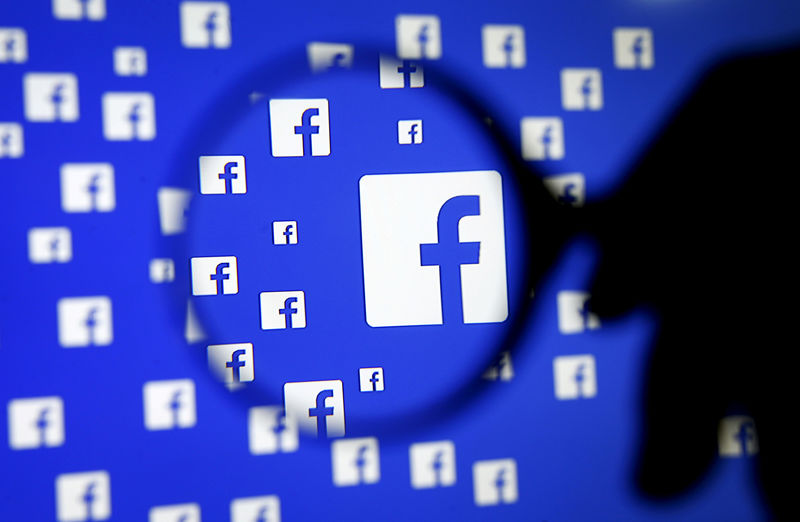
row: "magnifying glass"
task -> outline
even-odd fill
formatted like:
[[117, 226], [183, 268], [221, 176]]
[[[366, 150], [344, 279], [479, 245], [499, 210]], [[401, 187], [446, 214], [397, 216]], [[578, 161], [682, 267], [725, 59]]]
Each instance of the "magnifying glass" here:
[[205, 112], [177, 154], [175, 167], [193, 193], [185, 233], [175, 242], [176, 259], [186, 263], [188, 274], [180, 299], [190, 295], [190, 306], [206, 337], [191, 348], [240, 405], [274, 407], [284, 417], [275, 419], [317, 438], [393, 434], [444, 419], [469, 404], [493, 373], [500, 372], [527, 317], [533, 280], [554, 252], [553, 223], [562, 222], [559, 208], [468, 89], [429, 63], [402, 60], [361, 46], [355, 57], [332, 56], [328, 67], [310, 70], [301, 52], [259, 66], [236, 80]]

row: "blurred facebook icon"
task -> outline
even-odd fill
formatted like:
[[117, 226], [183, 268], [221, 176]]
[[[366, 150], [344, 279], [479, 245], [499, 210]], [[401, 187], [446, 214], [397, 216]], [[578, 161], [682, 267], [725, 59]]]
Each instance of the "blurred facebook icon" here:
[[342, 380], [328, 380], [322, 381], [288, 382], [284, 384], [284, 408], [288, 420], [295, 423], [304, 433], [314, 435], [320, 438], [341, 437], [345, 435], [345, 417]]
[[442, 45], [440, 23], [439, 17], [433, 15], [398, 15], [395, 19], [396, 49], [397, 56], [402, 59], [440, 59], [442, 54]]
[[495, 363], [490, 366], [482, 375], [483, 379], [491, 381], [511, 381], [514, 376], [514, 371], [509, 351], [503, 351], [498, 356]]
[[243, 194], [247, 192], [245, 162], [244, 156], [199, 156], [199, 181], [201, 194]]
[[543, 178], [543, 183], [546, 188], [558, 202], [566, 206], [575, 207], [583, 207], [585, 200], [585, 179], [582, 173], [568, 173]]
[[455, 446], [451, 440], [439, 441], [412, 444], [409, 449], [409, 454], [411, 474], [411, 484], [414, 489], [425, 489], [451, 486], [455, 485], [456, 481]]
[[334, 485], [338, 487], [377, 483], [380, 479], [380, 462], [378, 440], [373, 437], [363, 437], [365, 438], [343, 439], [332, 442], [331, 448], [333, 479]]
[[52, 0], [52, 9], [53, 15], [56, 19], [73, 20], [88, 20], [97, 21], [105, 19], [106, 15], [106, 9], [105, 0]]
[[0, 122], [0, 158], [19, 158], [23, 156], [24, 152], [24, 145], [23, 130], [22, 126], [17, 123], [11, 122]]
[[562, 105], [565, 110], [602, 110], [603, 104], [602, 76], [600, 69], [576, 68], [566, 68], [561, 70], [561, 81]]
[[207, 349], [207, 357], [210, 370], [221, 382], [228, 384], [235, 384], [247, 382], [252, 382], [254, 379], [254, 370], [253, 347], [252, 343], [237, 343], [233, 344], [208, 345]]
[[488, 68], [523, 68], [526, 64], [526, 53], [524, 28], [520, 25], [502, 25], [488, 24], [482, 26], [482, 36], [483, 64]]
[[524, 117], [521, 121], [521, 129], [522, 155], [524, 160], [559, 160], [564, 158], [564, 132], [562, 118], [552, 117]]
[[613, 30], [614, 63], [616, 68], [623, 69], [650, 69], [654, 67], [654, 59], [653, 38], [652, 29], [644, 27], [618, 27]]
[[238, 498], [233, 499], [230, 506], [230, 518], [231, 522], [280, 522], [281, 518], [281, 514], [279, 497], [274, 495], [265, 496]]
[[379, 78], [380, 88], [385, 89], [408, 88], [419, 88], [424, 86], [424, 68], [417, 62], [413, 62], [409, 60], [399, 60], [387, 55], [380, 55], [379, 60]]
[[153, 95], [146, 92], [105, 92], [102, 97], [103, 119], [103, 130], [105, 139], [112, 141], [129, 141], [136, 140], [147, 141], [152, 140], [156, 137], [155, 104]]
[[306, 312], [304, 291], [283, 291], [281, 292], [262, 292], [259, 294], [261, 319], [261, 330], [306, 328]]
[[180, 3], [180, 18], [181, 40], [183, 46], [189, 48], [229, 48], [231, 44], [231, 29], [229, 5], [225, 2], [193, 1], [185, 1]]
[[720, 457], [727, 458], [732, 458], [755, 455], [759, 452], [759, 447], [753, 418], [745, 415], [732, 415], [721, 419], [718, 430], [718, 448]]
[[59, 343], [61, 347], [68, 348], [111, 345], [113, 339], [112, 306], [110, 298], [102, 296], [94, 297], [75, 297], [59, 299], [57, 306]]
[[501, 176], [496, 170], [414, 174], [366, 175], [360, 179], [361, 234], [367, 323], [372, 327], [468, 323], [493, 323], [506, 321], [508, 313], [504, 225]]
[[8, 405], [9, 446], [15, 450], [32, 449], [44, 447], [54, 447], [63, 445], [65, 440], [63, 399], [56, 396], [46, 397], [25, 398], [11, 400]]
[[272, 157], [329, 156], [331, 150], [328, 99], [270, 99], [269, 104], [271, 147]]
[[79, 119], [78, 78], [72, 73], [32, 73], [25, 74], [23, 79], [25, 116], [27, 120], [38, 122], [49, 122], [56, 121], [73, 122]]
[[146, 50], [142, 47], [119, 46], [114, 48], [113, 53], [113, 61], [115, 74], [122, 76], [145, 76], [147, 72], [147, 55]]
[[149, 511], [148, 522], [201, 522], [201, 513], [200, 506], [195, 503], [180, 504], [159, 506], [152, 507]]
[[250, 454], [256, 455], [295, 452], [298, 448], [299, 441], [297, 424], [293, 419], [286, 417], [283, 406], [261, 406], [248, 409], [248, 433]]
[[192, 296], [238, 294], [238, 279], [237, 258], [233, 256], [213, 256], [211, 257], [194, 257], [190, 259], [192, 286]]
[[56, 517], [59, 522], [72, 522], [106, 520], [111, 517], [111, 502], [110, 479], [108, 471], [92, 471], [88, 472], [69, 473], [58, 475], [55, 482], [56, 496]]
[[174, 261], [169, 258], [155, 258], [150, 261], [149, 266], [149, 278], [152, 283], [165, 283], [172, 282], [175, 277], [175, 272]]
[[159, 223], [162, 235], [174, 235], [183, 233], [186, 228], [187, 217], [192, 195], [190, 191], [184, 189], [172, 187], [160, 187], [157, 192], [157, 199], [159, 214]]
[[63, 227], [42, 227], [40, 228], [33, 228], [28, 231], [28, 248], [29, 260], [33, 263], [37, 264], [50, 263], [64, 263], [69, 262], [72, 258], [72, 247], [71, 232], [69, 228]]
[[26, 62], [28, 57], [27, 38], [27, 33], [23, 28], [15, 27], [0, 27], [0, 63], [22, 63]]
[[114, 210], [116, 205], [115, 190], [114, 167], [108, 163], [64, 163], [60, 169], [61, 199], [62, 210], [69, 213], [98, 212], [109, 212]]
[[574, 334], [596, 329], [600, 328], [601, 324], [598, 316], [591, 311], [591, 298], [590, 294], [580, 291], [571, 291], [565, 290], [557, 293], [557, 305], [558, 323], [559, 331], [563, 334]]
[[352, 45], [341, 43], [313, 42], [309, 42], [306, 47], [309, 64], [312, 72], [322, 72], [330, 69], [341, 68], [352, 68], [354, 50]]
[[553, 362], [555, 395], [558, 400], [570, 400], [584, 398], [594, 398], [597, 394], [597, 386], [594, 356], [588, 355], [573, 355], [556, 357]]
[[190, 379], [151, 381], [145, 383], [143, 387], [144, 421], [146, 429], [153, 431], [193, 427], [196, 423], [196, 412], [195, 383]]
[[497, 459], [491, 460], [476, 461], [473, 465], [473, 485], [474, 501], [477, 506], [485, 506], [514, 503], [518, 500], [517, 469], [515, 459]]

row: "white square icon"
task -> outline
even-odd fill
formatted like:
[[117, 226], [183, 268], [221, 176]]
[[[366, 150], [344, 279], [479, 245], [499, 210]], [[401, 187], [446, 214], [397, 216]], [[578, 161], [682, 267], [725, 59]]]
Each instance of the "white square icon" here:
[[526, 49], [524, 28], [520, 25], [500, 25], [488, 24], [482, 26], [482, 36], [483, 64], [488, 68], [523, 68], [526, 64]]
[[542, 180], [544, 185], [558, 202], [567, 206], [576, 207], [583, 207], [585, 200], [585, 179], [582, 173], [568, 173], [547, 177]]
[[161, 506], [154, 506], [149, 511], [148, 522], [201, 522], [201, 513], [200, 506], [195, 503], [189, 503], [185, 504], [180, 504]]
[[600, 69], [591, 69], [567, 68], [561, 70], [561, 83], [562, 105], [565, 110], [602, 110], [603, 104], [602, 76]]
[[414, 489], [423, 489], [452, 486], [456, 483], [455, 446], [451, 440], [411, 444], [409, 451], [411, 478], [411, 484]]
[[423, 141], [423, 137], [422, 120], [400, 120], [397, 122], [398, 136], [398, 144], [421, 144]]
[[380, 479], [380, 465], [378, 440], [372, 436], [363, 438], [343, 439], [334, 441], [331, 445], [333, 480], [334, 485], [338, 487], [377, 483]]
[[245, 161], [244, 155], [235, 156], [199, 156], [199, 181], [201, 194], [242, 194], [247, 193]]
[[254, 370], [253, 347], [252, 343], [237, 343], [233, 344], [208, 345], [207, 349], [207, 357], [210, 371], [222, 382], [228, 384], [234, 384], [254, 381]]
[[399, 60], [387, 55], [380, 55], [379, 60], [379, 78], [380, 88], [385, 89], [419, 88], [424, 86], [424, 70], [421, 64], [407, 60]]
[[287, 417], [299, 427], [304, 433], [322, 438], [331, 437], [341, 437], [345, 435], [345, 418], [342, 380], [337, 380], [320, 381], [288, 382], [284, 384], [284, 407]]
[[225, 2], [191, 1], [185, 1], [180, 3], [180, 18], [181, 40], [183, 46], [189, 48], [229, 48], [231, 44], [231, 27], [229, 5]]
[[60, 298], [57, 305], [59, 345], [64, 348], [68, 348], [111, 345], [113, 338], [112, 309], [111, 300], [105, 296], [85, 297]]
[[521, 121], [521, 129], [522, 155], [524, 160], [559, 160], [564, 158], [564, 132], [562, 118], [552, 117], [524, 117]]
[[105, 0], [52, 0], [52, 11], [53, 15], [56, 19], [71, 20], [86, 20], [97, 21], [105, 19], [106, 15], [106, 9]]
[[114, 72], [119, 76], [145, 76], [147, 73], [147, 55], [146, 50], [142, 47], [136, 47], [120, 46], [113, 49], [113, 60]]
[[442, 45], [440, 23], [439, 17], [433, 15], [398, 15], [395, 19], [396, 45], [397, 56], [403, 59], [440, 59], [442, 54]]
[[591, 311], [591, 298], [590, 294], [580, 291], [561, 291], [557, 293], [557, 308], [559, 331], [563, 334], [574, 334], [583, 332], [587, 330], [592, 330], [600, 328], [601, 324], [598, 316]]
[[342, 68], [349, 68], [352, 66], [354, 50], [352, 45], [341, 43], [309, 42], [306, 47], [309, 66], [313, 72], [322, 72], [329, 69]]
[[364, 175], [359, 182], [364, 280], [367, 323], [372, 327], [502, 322], [507, 318], [508, 308], [501, 176], [495, 170], [414, 174]]
[[44, 263], [64, 263], [69, 262], [72, 258], [72, 242], [70, 229], [65, 227], [50, 227], [46, 228], [33, 228], [28, 230], [28, 250], [29, 260], [33, 263], [39, 264]]
[[718, 447], [720, 457], [727, 458], [733, 458], [753, 455], [759, 452], [758, 440], [753, 420], [751, 417], [742, 415], [734, 415], [725, 417], [721, 419], [718, 430]]
[[295, 420], [285, 417], [283, 406], [261, 406], [248, 409], [248, 433], [249, 447], [251, 454], [256, 455], [295, 452], [298, 448], [299, 443], [298, 428]]
[[103, 131], [105, 139], [111, 141], [129, 141], [136, 140], [147, 141], [152, 140], [156, 137], [155, 103], [152, 94], [145, 92], [105, 92], [102, 97], [103, 119]]
[[196, 423], [195, 383], [189, 379], [175, 380], [151, 381], [145, 383], [143, 387], [144, 417], [145, 426], [147, 430], [162, 430], [193, 427]]
[[275, 221], [272, 223], [273, 233], [273, 243], [276, 245], [289, 245], [298, 244], [298, 230], [296, 221]]
[[238, 294], [238, 279], [237, 258], [233, 256], [215, 256], [213, 257], [195, 257], [190, 259], [192, 287], [192, 296]]
[[613, 30], [614, 63], [616, 68], [623, 69], [651, 69], [654, 65], [654, 59], [653, 36], [651, 29], [642, 27], [637, 28], [633, 27], [618, 27]]
[[165, 283], [172, 282], [175, 277], [175, 272], [174, 261], [169, 258], [155, 258], [150, 261], [149, 266], [149, 278], [152, 283]]
[[256, 521], [273, 522], [280, 522], [281, 518], [280, 504], [279, 497], [274, 495], [257, 497], [237, 498], [232, 501], [230, 506], [231, 512], [231, 522], [252, 522]]
[[64, 163], [60, 169], [61, 199], [62, 210], [69, 213], [98, 212], [109, 212], [115, 209], [115, 190], [114, 167], [108, 163]]
[[384, 391], [384, 373], [382, 367], [372, 367], [368, 368], [359, 368], [359, 376], [360, 392], [369, 392]]
[[595, 357], [587, 354], [555, 357], [553, 363], [555, 395], [558, 400], [570, 400], [584, 398], [594, 398], [597, 394], [597, 388], [595, 364]]
[[0, 63], [22, 63], [26, 62], [28, 58], [27, 37], [26, 31], [22, 28], [14, 27], [0, 27]]
[[41, 122], [63, 121], [68, 122], [78, 121], [79, 116], [78, 81], [74, 74], [66, 73], [27, 73], [23, 77], [25, 118], [30, 121]]
[[64, 421], [64, 408], [62, 399], [56, 396], [46, 397], [27, 398], [11, 400], [8, 405], [9, 446], [15, 450], [31, 449], [43, 447], [54, 447], [63, 445], [65, 440]]
[[108, 472], [104, 471], [70, 473], [58, 475], [55, 482], [56, 496], [56, 514], [58, 522], [72, 522], [106, 520], [111, 517], [111, 502], [110, 479]]
[[192, 195], [190, 191], [183, 189], [171, 187], [160, 187], [157, 192], [157, 198], [159, 213], [159, 224], [162, 235], [174, 235], [183, 233], [186, 228], [187, 217]]
[[477, 506], [486, 506], [513, 503], [518, 500], [518, 493], [516, 461], [512, 459], [489, 460], [477, 461], [473, 463], [473, 483], [474, 501]]
[[304, 293], [303, 291], [283, 291], [281, 292], [262, 292], [259, 294], [261, 319], [261, 330], [306, 328], [306, 311]]
[[18, 158], [24, 156], [24, 143], [22, 126], [17, 123], [11, 122], [0, 122], [0, 158]]
[[495, 381], [509, 381], [513, 379], [514, 375], [513, 367], [509, 351], [502, 351], [495, 362], [483, 373], [482, 378], [486, 380]]
[[279, 157], [330, 156], [331, 148], [329, 117], [329, 105], [327, 99], [271, 99], [269, 103], [271, 147], [272, 156]]

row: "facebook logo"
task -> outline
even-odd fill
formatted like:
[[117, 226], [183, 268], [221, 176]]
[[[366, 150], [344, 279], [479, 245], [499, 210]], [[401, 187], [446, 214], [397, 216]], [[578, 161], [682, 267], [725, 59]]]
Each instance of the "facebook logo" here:
[[235, 385], [246, 382], [252, 382], [254, 378], [253, 344], [249, 343], [240, 343], [236, 344], [231, 344], [211, 345], [207, 347], [207, 355], [209, 368], [221, 382], [231, 385]]
[[155, 258], [150, 261], [149, 266], [149, 278], [152, 283], [165, 283], [174, 281], [175, 274], [174, 261], [169, 258]]
[[488, 68], [523, 68], [526, 64], [526, 52], [524, 28], [520, 25], [498, 25], [488, 24], [482, 26], [482, 36], [483, 64]]
[[229, 6], [226, 2], [183, 1], [180, 5], [180, 15], [181, 41], [183, 46], [189, 48], [229, 48], [231, 44], [231, 28]]
[[0, 122], [0, 158], [8, 157], [9, 158], [18, 158], [23, 156], [24, 152], [24, 148], [23, 131], [22, 126], [17, 123], [9, 122]]
[[68, 348], [111, 345], [113, 338], [112, 311], [111, 300], [105, 296], [95, 297], [76, 297], [59, 299], [57, 306], [59, 343], [61, 347]]
[[77, 77], [73, 74], [66, 73], [26, 73], [23, 79], [25, 116], [28, 121], [43, 122], [61, 121], [68, 122], [78, 121], [79, 116], [78, 85]]
[[565, 110], [600, 110], [603, 106], [602, 81], [601, 73], [599, 69], [572, 69], [569, 68], [561, 70], [561, 83], [562, 105]]
[[53, 15], [56, 19], [73, 20], [86, 20], [97, 21], [105, 19], [106, 15], [106, 11], [105, 0], [52, 0], [52, 11]]
[[353, 57], [353, 46], [349, 44], [337, 43], [311, 42], [306, 45], [308, 59], [311, 70], [316, 73], [337, 68], [348, 68], [352, 67]]
[[752, 418], [748, 416], [738, 415], [724, 417], [720, 422], [718, 432], [718, 445], [720, 457], [729, 458], [733, 458], [745, 456], [750, 456], [758, 453], [759, 447], [754, 423]]
[[438, 17], [433, 15], [398, 15], [395, 19], [396, 43], [397, 56], [404, 59], [441, 59], [442, 51], [440, 21]]
[[199, 181], [201, 194], [243, 194], [247, 192], [245, 162], [244, 156], [199, 156]]
[[384, 391], [384, 377], [383, 368], [379, 367], [374, 367], [370, 368], [359, 368], [359, 374], [360, 392], [367, 392]]
[[152, 381], [145, 383], [143, 387], [144, 421], [147, 430], [162, 430], [193, 427], [196, 423], [195, 387], [193, 380], [188, 379]]
[[159, 212], [159, 224], [162, 235], [174, 235], [183, 233], [186, 228], [187, 217], [192, 195], [190, 191], [183, 189], [171, 187], [160, 187], [157, 192], [157, 200]]
[[495, 381], [509, 381], [513, 379], [514, 375], [513, 365], [511, 361], [510, 352], [504, 351], [499, 356], [496, 362], [492, 365], [483, 373], [482, 378], [486, 380]]
[[232, 501], [230, 506], [231, 512], [231, 522], [280, 522], [281, 518], [280, 505], [279, 497], [272, 495], [268, 496], [237, 498]]
[[557, 295], [557, 307], [559, 331], [563, 334], [573, 334], [600, 328], [601, 325], [598, 316], [591, 311], [591, 297], [588, 293], [579, 291], [560, 291]]
[[111, 503], [110, 478], [107, 471], [93, 471], [89, 472], [70, 473], [58, 475], [55, 481], [57, 520], [61, 522], [72, 522], [106, 520], [111, 517]]
[[344, 439], [334, 441], [331, 445], [333, 480], [334, 485], [338, 487], [377, 483], [380, 479], [379, 447], [377, 439], [372, 437]]
[[594, 356], [590, 355], [557, 356], [553, 361], [555, 395], [558, 400], [570, 400], [584, 398], [594, 398], [597, 394], [597, 387]]
[[17, 399], [11, 400], [8, 405], [9, 446], [15, 450], [31, 449], [45, 447], [54, 447], [63, 445], [65, 440], [64, 421], [64, 408], [62, 398], [55, 396], [43, 397]]
[[616, 68], [623, 69], [651, 69], [654, 65], [653, 36], [651, 29], [647, 28], [619, 27], [613, 30], [614, 63]]
[[585, 180], [583, 174], [579, 173], [571, 173], [547, 177], [542, 180], [545, 187], [553, 196], [558, 202], [566, 206], [575, 207], [580, 207], [584, 205], [585, 199]]
[[422, 125], [422, 120], [400, 120], [397, 122], [398, 132], [398, 144], [420, 144], [423, 142]]
[[453, 486], [456, 482], [455, 447], [451, 440], [411, 444], [409, 451], [411, 478], [411, 484], [414, 489], [424, 489]]
[[285, 291], [283, 292], [260, 292], [261, 330], [306, 328], [306, 315], [304, 291]]
[[141, 47], [128, 47], [120, 46], [113, 49], [113, 62], [115, 75], [124, 76], [145, 76], [147, 72], [147, 57], [146, 50]]
[[324, 381], [289, 382], [284, 384], [284, 407], [287, 417], [299, 427], [303, 432], [315, 435], [320, 438], [335, 437], [342, 437], [345, 433], [345, 419], [342, 380], [329, 380]]
[[69, 228], [63, 227], [52, 227], [50, 228], [33, 228], [28, 231], [28, 248], [29, 260], [33, 263], [39, 264], [46, 263], [64, 263], [69, 262], [72, 258], [72, 249], [71, 232]]
[[386, 55], [380, 55], [379, 60], [379, 76], [380, 88], [385, 89], [408, 88], [419, 88], [424, 86], [424, 72], [423, 67], [416, 62], [408, 60], [399, 60]]
[[327, 99], [271, 99], [269, 103], [271, 142], [272, 156], [279, 157], [328, 156], [330, 152], [329, 104]]
[[299, 440], [296, 420], [286, 417], [283, 406], [261, 406], [248, 409], [248, 431], [249, 447], [251, 454], [256, 455], [295, 452], [298, 448]]
[[103, 130], [105, 139], [112, 141], [152, 140], [156, 137], [155, 106], [153, 95], [146, 92], [105, 92], [102, 97], [103, 119]]
[[273, 243], [276, 245], [289, 245], [298, 244], [298, 230], [296, 221], [273, 221]]
[[189, 503], [185, 504], [181, 504], [152, 507], [149, 511], [148, 522], [201, 522], [201, 513], [200, 506], [195, 503]]
[[518, 500], [518, 491], [516, 461], [512, 459], [499, 459], [478, 461], [473, 464], [473, 483], [474, 501], [477, 506], [486, 506], [513, 503]]
[[238, 281], [237, 258], [233, 256], [218, 256], [216, 257], [195, 257], [190, 259], [192, 284], [192, 294], [196, 296], [238, 294]]
[[522, 157], [526, 160], [559, 160], [564, 158], [564, 138], [563, 123], [560, 117], [526, 117], [521, 120]]
[[0, 27], [0, 63], [22, 63], [26, 62], [28, 57], [27, 40], [27, 33], [23, 28], [9, 27]]
[[367, 323], [372, 327], [503, 322], [508, 316], [508, 307], [501, 176], [496, 170], [415, 174], [365, 175], [359, 181], [363, 262]]
[[109, 212], [115, 209], [115, 196], [114, 167], [108, 163], [64, 163], [60, 169], [61, 199], [62, 210], [69, 213], [100, 212]]

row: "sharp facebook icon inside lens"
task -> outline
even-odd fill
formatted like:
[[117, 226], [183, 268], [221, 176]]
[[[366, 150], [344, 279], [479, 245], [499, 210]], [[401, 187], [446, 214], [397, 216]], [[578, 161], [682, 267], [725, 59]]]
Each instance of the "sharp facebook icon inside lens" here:
[[306, 67], [305, 57], [297, 55], [293, 66], [263, 67], [233, 83], [183, 146], [175, 170], [183, 177], [175, 182], [192, 192], [185, 233], [177, 237], [187, 273], [183, 299], [190, 298], [188, 326], [224, 393], [247, 405], [286, 411], [284, 423], [311, 437], [372, 436], [431, 422], [463, 409], [496, 361], [507, 359], [509, 333], [528, 302], [529, 231], [520, 188], [505, 151], [493, 137], [490, 120], [431, 71], [428, 62], [395, 58], [375, 52], [351, 57], [297, 72], [297, 63]]

